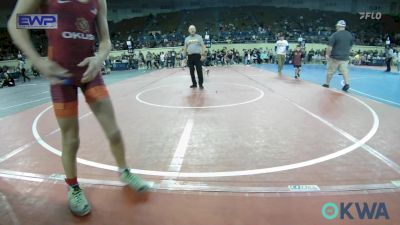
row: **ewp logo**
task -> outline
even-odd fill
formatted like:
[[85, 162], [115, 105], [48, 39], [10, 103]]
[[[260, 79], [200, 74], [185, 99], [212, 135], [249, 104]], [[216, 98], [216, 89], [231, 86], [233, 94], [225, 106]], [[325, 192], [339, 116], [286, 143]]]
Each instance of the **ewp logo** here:
[[[344, 203], [340, 203], [340, 209], [335, 203], [329, 202], [323, 206], [321, 211], [324, 218], [328, 220], [332, 220], [336, 218], [340, 215], [340, 220], [348, 219], [353, 220], [355, 214], [361, 220], [367, 219], [372, 221], [372, 219], [377, 220], [383, 218], [387, 220], [390, 219], [385, 203], [379, 202], [380, 203], [374, 202], [371, 207], [367, 202], [362, 203], [354, 202]], [[355, 210], [350, 210], [355, 207]]]
[[360, 16], [360, 20], [364, 19], [367, 20], [367, 19], [380, 20], [382, 17], [382, 13], [378, 12], [374, 13], [376, 12], [359, 12]]
[[21, 14], [17, 15], [17, 28], [20, 29], [57, 29], [58, 25], [57, 20], [58, 22], [58, 18], [56, 14]]

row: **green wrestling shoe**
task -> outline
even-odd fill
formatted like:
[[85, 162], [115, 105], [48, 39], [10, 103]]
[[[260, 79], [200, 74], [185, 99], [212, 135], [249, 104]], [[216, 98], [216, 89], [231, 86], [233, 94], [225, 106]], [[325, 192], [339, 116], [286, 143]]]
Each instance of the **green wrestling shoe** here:
[[154, 184], [154, 182], [149, 182], [145, 181], [138, 176], [131, 173], [129, 169], [125, 169], [121, 174], [120, 176], [120, 180], [124, 183], [131, 187], [133, 189], [138, 192], [143, 192], [148, 190], [152, 188]]
[[77, 216], [84, 216], [90, 213], [91, 211], [91, 207], [89, 203], [84, 194], [83, 190], [77, 185], [73, 186], [69, 186], [68, 195], [69, 207], [73, 214]]

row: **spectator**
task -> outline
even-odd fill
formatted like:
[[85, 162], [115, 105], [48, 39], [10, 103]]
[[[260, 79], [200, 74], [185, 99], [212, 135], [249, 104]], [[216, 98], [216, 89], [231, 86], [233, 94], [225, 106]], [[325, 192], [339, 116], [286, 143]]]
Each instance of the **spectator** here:
[[285, 37], [282, 33], [279, 37], [279, 39], [276, 43], [275, 50], [277, 55], [278, 65], [278, 71], [279, 75], [282, 75], [282, 72], [285, 61], [286, 55], [289, 49], [289, 45], [287, 41], [286, 42]]
[[152, 54], [148, 51], [146, 55], [146, 60], [147, 70], [150, 69], [152, 69], [152, 62], [153, 58]]
[[160, 67], [160, 55], [158, 54], [153, 53], [153, 66], [157, 69], [161, 68]]
[[160, 54], [160, 65], [163, 69], [165, 66], [165, 54], [166, 53], [162, 52]]
[[180, 66], [183, 70], [184, 68], [185, 66], [186, 68], [186, 59], [184, 51], [184, 48], [182, 48], [179, 53]]
[[268, 55], [267, 51], [263, 51], [263, 53], [261, 55], [261, 59], [264, 63], [268, 63], [269, 56]]
[[167, 59], [166, 60], [167, 64], [167, 68], [172, 68], [173, 67], [172, 52], [170, 51], [168, 52], [167, 53]]
[[0, 88], [2, 88], [6, 86], [11, 87], [15, 86], [15, 82], [11, 75], [10, 76], [10, 71], [8, 70], [3, 73], [4, 79], [1, 81]]
[[397, 67], [399, 75], [400, 75], [400, 51], [397, 51], [396, 56]]
[[139, 52], [139, 60], [138, 58], [139, 64], [139, 69], [141, 68], [145, 68], [144, 67], [146, 63], [144, 56], [144, 55], [140, 50]]
[[385, 60], [387, 68], [385, 72], [391, 72], [391, 65], [394, 54], [393, 50], [390, 45], [387, 45], [385, 48]]
[[[353, 64], [357, 65], [361, 65], [361, 57], [360, 53], [357, 53], [354, 57]], [[367, 57], [364, 56], [364, 59], [367, 60]]]
[[18, 69], [20, 74], [23, 78], [24, 84], [26, 81], [27, 78], [29, 82], [30, 81], [32, 80], [26, 75], [25, 63], [22, 57], [22, 55], [20, 55], [18, 63]]
[[251, 53], [250, 52], [246, 50], [244, 54], [244, 64], [246, 65], [251, 64]]
[[40, 75], [38, 71], [37, 71], [33, 65], [31, 67], [32, 74], [36, 77], [39, 77]]
[[233, 63], [233, 52], [230, 50], [229, 50], [226, 55], [225, 57], [225, 61], [227, 66], [230, 65], [234, 64]]
[[173, 68], [175, 68], [176, 62], [176, 54], [175, 50], [172, 50], [171, 53], [171, 63]]

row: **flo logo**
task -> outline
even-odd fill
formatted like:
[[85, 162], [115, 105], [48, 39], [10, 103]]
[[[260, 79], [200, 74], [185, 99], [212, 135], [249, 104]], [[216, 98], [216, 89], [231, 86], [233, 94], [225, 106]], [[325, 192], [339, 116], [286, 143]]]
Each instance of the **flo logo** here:
[[382, 13], [378, 12], [359, 12], [360, 16], [360, 20], [364, 19], [365, 20], [369, 19], [376, 20], [380, 20], [382, 17]]
[[374, 202], [371, 204], [365, 203], [367, 202], [361, 203], [356, 202], [340, 203], [339, 208], [337, 204], [330, 202], [324, 204], [321, 211], [324, 218], [328, 220], [332, 220], [340, 216], [340, 219], [343, 220], [347, 219], [352, 220], [356, 219], [365, 220], [365, 219], [372, 220], [384, 219], [388, 220], [390, 219], [388, 211], [386, 207], [385, 203], [379, 202]]

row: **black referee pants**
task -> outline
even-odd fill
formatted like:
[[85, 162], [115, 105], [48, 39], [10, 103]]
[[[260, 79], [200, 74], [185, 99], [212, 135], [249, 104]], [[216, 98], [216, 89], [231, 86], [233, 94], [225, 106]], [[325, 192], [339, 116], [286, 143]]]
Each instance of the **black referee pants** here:
[[198, 78], [198, 83], [201, 87], [203, 84], [203, 73], [202, 68], [201, 55], [199, 54], [192, 54], [188, 56], [188, 60], [187, 64], [190, 70], [190, 72], [192, 83], [193, 85], [197, 85], [197, 82], [195, 76], [195, 67], [197, 72]]
[[387, 67], [386, 72], [391, 72], [391, 64], [392, 58], [387, 58], [386, 61], [386, 65]]

